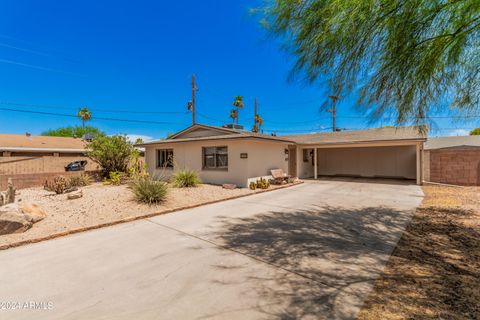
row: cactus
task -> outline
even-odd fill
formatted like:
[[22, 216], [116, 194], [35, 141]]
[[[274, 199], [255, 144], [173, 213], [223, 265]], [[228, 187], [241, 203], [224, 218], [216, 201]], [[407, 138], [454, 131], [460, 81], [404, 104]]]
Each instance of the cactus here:
[[57, 194], [61, 194], [66, 192], [70, 187], [69, 181], [65, 177], [60, 175], [61, 176], [58, 176], [54, 177], [53, 181], [46, 181], [44, 187], [46, 190], [54, 192]]

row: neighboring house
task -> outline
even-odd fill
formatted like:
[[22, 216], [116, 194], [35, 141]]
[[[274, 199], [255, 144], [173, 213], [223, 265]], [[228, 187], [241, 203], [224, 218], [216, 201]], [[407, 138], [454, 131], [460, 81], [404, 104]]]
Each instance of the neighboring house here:
[[0, 188], [4, 188], [8, 178], [12, 178], [16, 187], [20, 188], [38, 185], [42, 185], [45, 180], [57, 174], [65, 174], [65, 166], [71, 162], [81, 160], [87, 160], [86, 170], [91, 171], [98, 170], [97, 165], [91, 160], [85, 156], [85, 151], [86, 142], [81, 139], [74, 138], [60, 137], [21, 135], [9, 134], [0, 134]]
[[447, 137], [431, 138], [425, 143], [424, 152], [424, 181], [460, 185], [480, 185], [480, 136], [459, 136], [457, 137]]
[[288, 174], [302, 178], [315, 178], [321, 175], [328, 175], [399, 178], [416, 180], [419, 185], [422, 180], [421, 151], [426, 138], [415, 127], [374, 129], [368, 130], [281, 136], [271, 136], [236, 129], [195, 124], [165, 139], [138, 145], [146, 149], [146, 162], [151, 174], [169, 177], [177, 169], [192, 169], [198, 171], [204, 182], [216, 184], [233, 183], [245, 188], [250, 180], [269, 175], [271, 169], [282, 169]]

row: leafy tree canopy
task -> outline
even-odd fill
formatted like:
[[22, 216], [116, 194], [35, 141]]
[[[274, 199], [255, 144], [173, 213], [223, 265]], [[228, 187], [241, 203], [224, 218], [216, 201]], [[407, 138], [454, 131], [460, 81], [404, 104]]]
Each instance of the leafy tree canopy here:
[[391, 111], [396, 117], [397, 124], [409, 123], [424, 124], [429, 113], [435, 107], [446, 108], [450, 106], [459, 111], [478, 110], [480, 98], [480, 0], [276, 0], [267, 0], [260, 10], [263, 16], [262, 22], [276, 35], [280, 37], [297, 59], [292, 74], [302, 74], [310, 81], [327, 79], [331, 94], [342, 96], [359, 89], [359, 106], [369, 106], [374, 118]]
[[472, 130], [471, 130], [469, 134], [473, 136], [474, 135], [480, 135], [480, 128], [476, 128]]
[[92, 142], [87, 145], [87, 155], [96, 161], [102, 168], [103, 173], [106, 177], [112, 172], [118, 171], [119, 172], [127, 172], [130, 159], [134, 156], [134, 149], [132, 144], [128, 142], [126, 136], [117, 135], [115, 136], [97, 136]]
[[43, 136], [49, 136], [70, 137], [74, 137], [81, 138], [87, 133], [91, 133], [95, 136], [101, 135], [105, 135], [106, 134], [96, 127], [88, 126], [82, 127], [84, 126], [67, 126], [69, 127], [65, 127], [56, 129], [52, 129], [45, 131], [40, 134]]

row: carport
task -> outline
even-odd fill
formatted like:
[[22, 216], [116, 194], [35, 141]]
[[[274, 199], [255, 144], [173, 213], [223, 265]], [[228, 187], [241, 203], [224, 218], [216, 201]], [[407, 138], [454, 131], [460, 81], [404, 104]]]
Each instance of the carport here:
[[401, 128], [386, 128], [352, 131], [347, 131], [289, 136], [287, 137], [297, 143], [296, 172], [289, 172], [293, 175], [297, 175], [301, 178], [312, 178], [316, 179], [320, 176], [343, 176], [377, 178], [414, 179], [418, 185], [422, 182], [422, 151], [426, 133], [419, 132], [418, 127], [403, 127]]

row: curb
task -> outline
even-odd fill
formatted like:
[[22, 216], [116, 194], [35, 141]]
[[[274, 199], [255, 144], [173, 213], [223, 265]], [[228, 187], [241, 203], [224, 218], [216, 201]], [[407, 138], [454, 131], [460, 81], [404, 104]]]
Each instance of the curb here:
[[32, 239], [19, 241], [14, 243], [2, 245], [0, 247], [0, 251], [29, 244], [36, 243], [78, 233], [102, 228], [149, 218], [178, 211], [190, 209], [202, 206], [221, 202], [255, 195], [293, 187], [304, 183], [302, 180], [296, 183], [279, 186], [273, 189], [269, 189], [258, 191], [254, 193], [234, 196], [227, 198], [221, 199], [183, 207], [152, 213], [140, 216], [129, 217], [122, 219], [96, 225], [66, 231], [53, 234], [43, 237]]

